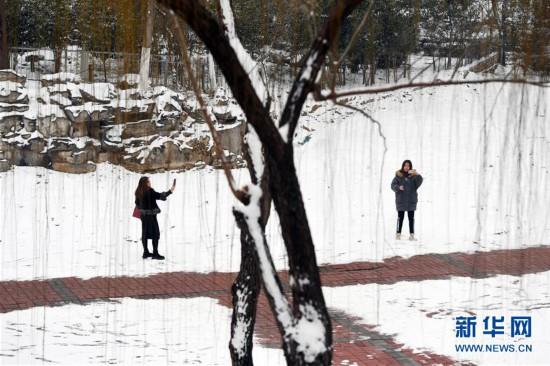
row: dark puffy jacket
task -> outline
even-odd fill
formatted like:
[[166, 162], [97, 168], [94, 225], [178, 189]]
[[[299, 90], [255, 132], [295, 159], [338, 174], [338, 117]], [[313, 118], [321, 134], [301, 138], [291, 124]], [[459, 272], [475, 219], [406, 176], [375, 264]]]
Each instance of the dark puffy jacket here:
[[155, 215], [160, 213], [160, 209], [157, 204], [155, 200], [165, 200], [173, 192], [169, 191], [159, 193], [154, 190], [155, 189], [149, 188], [143, 195], [140, 200], [136, 198], [135, 203], [138, 208], [139, 208], [142, 215]]
[[[401, 170], [397, 170], [396, 174], [391, 183], [391, 189], [395, 192], [396, 198], [396, 207], [398, 211], [415, 211], [418, 200], [417, 190], [423, 182], [422, 176], [418, 174], [412, 175], [405, 173]], [[404, 191], [401, 191], [398, 187], [402, 185], [404, 186]]]

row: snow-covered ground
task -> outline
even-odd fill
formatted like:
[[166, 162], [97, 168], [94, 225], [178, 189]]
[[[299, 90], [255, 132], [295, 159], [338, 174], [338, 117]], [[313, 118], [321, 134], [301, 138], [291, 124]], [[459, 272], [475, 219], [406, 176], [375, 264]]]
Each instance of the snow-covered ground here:
[[[411, 282], [406, 281], [388, 285], [368, 284], [323, 289], [329, 307], [353, 317], [360, 323], [376, 326], [374, 330], [394, 337], [396, 341], [416, 351], [427, 351], [482, 365], [520, 364], [525, 365], [545, 364], [544, 357], [550, 347], [550, 329], [546, 326], [550, 320], [550, 271], [518, 277], [504, 275], [483, 279], [456, 277], [448, 279]], [[56, 307], [40, 307], [0, 314], [0, 352], [3, 364], [35, 364], [43, 361], [70, 365], [86, 363], [91, 364], [181, 364], [230, 365], [228, 348], [231, 310], [208, 298], [183, 299], [179, 298], [147, 300], [124, 298], [108, 302], [96, 302], [86, 305], [67, 305]], [[455, 346], [461, 344], [513, 344], [517, 350], [520, 344], [532, 346], [532, 352], [457, 352]], [[257, 364], [273, 366], [286, 364], [281, 350], [266, 348], [257, 343], [254, 347], [254, 359]], [[456, 316], [477, 316], [476, 336], [471, 338], [457, 338], [455, 332]], [[532, 337], [510, 337], [510, 316], [531, 316]], [[504, 334], [494, 337], [484, 334], [484, 316], [504, 317]]]
[[[548, 364], [546, 357], [550, 348], [550, 330], [548, 326], [550, 319], [550, 272], [543, 272], [519, 277], [503, 275], [482, 279], [455, 277], [449, 279], [412, 282], [405, 281], [389, 285], [368, 284], [323, 289], [328, 306], [359, 318], [359, 322], [377, 326], [374, 330], [393, 336], [398, 343], [404, 343], [405, 347], [420, 351], [430, 351], [437, 354], [446, 355], [457, 361], [469, 361], [479, 365], [539, 365]], [[457, 352], [454, 346], [459, 344], [514, 345], [516, 352]], [[461, 316], [468, 317], [476, 315], [476, 337], [464, 338], [457, 338], [455, 330], [455, 318]], [[511, 337], [510, 332], [511, 316], [531, 316], [531, 337], [519, 336]], [[494, 339], [490, 334], [482, 334], [485, 330], [483, 320], [487, 316], [503, 317], [504, 334], [496, 334]], [[533, 352], [519, 352], [520, 345], [531, 345]], [[493, 329], [490, 320], [487, 330]]]
[[[68, 305], [57, 307], [40, 307], [0, 315], [0, 353], [2, 365], [55, 364], [71, 365], [100, 364], [155, 365], [165, 364], [225, 366], [232, 364], [228, 347], [230, 334], [231, 310], [208, 298], [183, 299], [179, 298], [146, 300], [125, 298], [111, 302], [97, 302], [87, 305]], [[282, 350], [266, 348], [256, 344], [253, 349], [253, 357], [258, 365], [285, 365]]]
[[[423, 253], [506, 249], [550, 244], [550, 164], [550, 119], [547, 108], [550, 96], [546, 90], [528, 86], [489, 84], [399, 91], [374, 97], [366, 96], [349, 99], [348, 103], [365, 110], [381, 123], [387, 146], [387, 151], [375, 125], [358, 113], [328, 104], [307, 102], [296, 139], [296, 162], [319, 263], [345, 263], [353, 261], [379, 261], [392, 256], [409, 256]], [[152, 182], [157, 191], [168, 188], [173, 177], [178, 179], [177, 191], [160, 207], [161, 252], [167, 256], [166, 262], [141, 260], [140, 222], [132, 217], [134, 191], [140, 176], [115, 166], [104, 164], [96, 172], [82, 175], [70, 175], [40, 168], [20, 167], [0, 175], [0, 280], [77, 276], [86, 278], [96, 276], [141, 275], [167, 271], [237, 271], [239, 264], [239, 238], [231, 213], [233, 202], [222, 172], [209, 169], [152, 174]], [[404, 158], [409, 158], [424, 177], [417, 214], [417, 242], [394, 241], [396, 212], [390, 182]], [[285, 268], [286, 257], [275, 213], [267, 229], [267, 236], [277, 268]], [[235, 171], [236, 178], [246, 183], [249, 173], [245, 169]]]
[[[354, 261], [379, 261], [395, 256], [462, 251], [509, 249], [550, 244], [550, 120], [548, 108], [550, 95], [546, 90], [529, 86], [489, 84], [396, 91], [379, 95], [348, 98], [347, 103], [364, 110], [381, 124], [381, 130], [363, 115], [341, 107], [308, 101], [296, 135], [296, 163], [319, 263], [346, 263]], [[0, 281], [63, 277], [138, 276], [171, 271], [238, 271], [240, 256], [239, 234], [230, 211], [234, 203], [222, 171], [209, 168], [152, 174], [152, 185], [158, 190], [168, 189], [174, 177], [178, 181], [176, 193], [160, 206], [161, 250], [167, 261], [141, 260], [140, 222], [131, 216], [134, 205], [133, 195], [140, 175], [105, 163], [93, 173], [74, 175], [33, 167], [18, 167], [0, 175]], [[550, 271], [516, 277], [503, 275], [485, 279], [464, 278], [323, 288], [329, 308], [343, 311], [409, 347], [487, 365], [540, 363], [549, 347], [549, 294]], [[23, 364], [53, 361], [64, 364], [95, 363], [230, 365], [228, 347], [231, 310], [208, 298], [147, 300], [123, 298], [112, 302], [43, 307], [0, 314], [0, 353], [3, 363]], [[409, 158], [424, 177], [417, 214], [417, 242], [394, 240], [396, 212], [390, 182], [403, 160]], [[455, 317], [476, 314], [480, 328], [484, 316], [532, 315], [533, 335], [531, 339], [503, 337], [495, 341], [480, 334], [470, 341], [455, 338]], [[531, 343], [534, 352], [493, 354], [455, 351], [455, 345], [467, 343]], [[275, 211], [266, 230], [275, 265], [280, 269], [286, 268], [286, 256]], [[255, 363], [262, 365], [284, 365], [282, 352], [255, 345]], [[247, 169], [233, 171], [240, 184], [248, 181]]]

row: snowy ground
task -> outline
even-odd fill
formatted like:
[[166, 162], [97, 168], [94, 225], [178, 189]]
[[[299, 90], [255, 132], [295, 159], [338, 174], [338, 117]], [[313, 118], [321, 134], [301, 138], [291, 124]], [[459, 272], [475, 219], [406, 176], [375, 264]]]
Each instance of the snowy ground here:
[[[448, 279], [413, 282], [404, 281], [389, 285], [374, 284], [323, 288], [329, 308], [344, 312], [361, 323], [376, 326], [375, 330], [393, 337], [396, 341], [416, 351], [426, 351], [448, 356], [456, 360], [475, 362], [480, 365], [500, 365], [507, 364], [542, 365], [550, 345], [550, 331], [546, 325], [550, 322], [550, 271], [518, 277], [504, 275], [482, 279], [458, 277]], [[56, 307], [40, 307], [0, 314], [0, 354], [3, 364], [29, 364], [44, 361], [70, 365], [85, 362], [91, 364], [180, 364], [229, 365], [230, 361], [228, 349], [231, 310], [208, 298], [183, 299], [179, 298], [147, 300], [124, 298], [111, 302], [96, 302], [86, 305], [67, 305]], [[532, 345], [532, 352], [483, 353], [455, 351], [455, 344], [495, 344]], [[285, 364], [282, 351], [263, 347], [257, 343], [254, 348], [255, 363], [273, 366]], [[455, 317], [477, 315], [476, 338], [460, 339], [455, 336]], [[510, 337], [509, 319], [512, 315], [532, 317], [532, 337]], [[486, 316], [505, 317], [505, 334], [492, 337], [481, 333], [484, 329], [482, 319]]]
[[[112, 302], [98, 302], [87, 305], [68, 305], [57, 307], [40, 307], [0, 315], [0, 354], [3, 365], [20, 365], [44, 363], [52, 363], [68, 365], [89, 364], [112, 364], [151, 365], [168, 364], [225, 366], [232, 363], [228, 349], [231, 318], [231, 310], [208, 298], [142, 300], [125, 298]], [[285, 365], [283, 351], [254, 345], [253, 356], [259, 365]]]
[[[389, 257], [428, 253], [465, 252], [550, 245], [550, 124], [548, 91], [528, 86], [490, 84], [482, 86], [438, 87], [351, 98], [347, 102], [370, 113], [381, 124], [387, 150], [376, 126], [362, 115], [333, 105], [308, 102], [296, 136], [296, 162], [319, 263], [345, 263], [355, 261], [380, 261]], [[0, 281], [63, 277], [138, 276], [167, 271], [237, 271], [239, 264], [239, 237], [231, 213], [232, 199], [222, 172], [207, 168], [190, 171], [152, 174], [152, 181], [157, 190], [167, 189], [174, 177], [178, 180], [177, 191], [160, 207], [161, 251], [168, 258], [164, 262], [141, 259], [140, 222], [132, 217], [134, 191], [140, 175], [104, 163], [94, 174], [71, 175], [34, 167], [19, 167], [0, 175]], [[330, 308], [342, 310], [414, 349], [425, 350], [486, 365], [541, 363], [549, 346], [549, 271], [520, 277], [500, 276], [484, 279], [459, 278], [378, 285], [363, 285], [323, 289]], [[109, 302], [36, 308], [0, 314], [0, 353], [3, 363], [21, 364], [51, 361], [73, 365], [85, 359], [90, 363], [158, 364], [162, 363], [228, 365], [229, 310], [210, 298], [151, 300], [125, 299]], [[532, 343], [533, 353], [480, 354], [455, 352], [455, 329], [454, 317], [473, 313], [480, 319], [486, 316], [532, 315], [534, 337], [517, 341], [504, 337], [501, 343]], [[424, 177], [417, 214], [418, 242], [394, 241], [395, 209], [390, 183], [402, 160], [409, 158]], [[267, 236], [277, 268], [286, 268], [286, 257], [275, 212], [267, 228]], [[281, 351], [254, 346], [256, 364], [275, 365], [284, 364]], [[247, 170], [236, 170], [235, 175], [240, 182], [247, 182]], [[492, 343], [480, 336], [471, 343]]]
[[[330, 307], [345, 311], [349, 314], [357, 316], [365, 324], [377, 325], [376, 330], [382, 333], [393, 335], [398, 343], [404, 343], [405, 347], [449, 356], [454, 360], [474, 362], [479, 365], [540, 365], [547, 364], [546, 357], [550, 348], [550, 330], [548, 326], [550, 319], [550, 271], [518, 277], [505, 275], [482, 279], [459, 277], [442, 280], [430, 280], [414, 282], [400, 282], [390, 285], [359, 285], [324, 289], [325, 298]], [[457, 352], [454, 346], [459, 344], [514, 344], [517, 350], [520, 344], [532, 345], [532, 352]], [[473, 315], [477, 317], [476, 337], [472, 338], [456, 338], [454, 317]], [[510, 337], [510, 316], [532, 316], [532, 337]], [[505, 334], [497, 334], [494, 339], [488, 334], [483, 334], [484, 328], [483, 319], [486, 316], [504, 317]]]
[[[343, 108], [309, 102], [297, 136], [296, 161], [319, 263], [345, 263], [353, 261], [379, 261], [392, 256], [409, 256], [423, 253], [506, 249], [550, 244], [550, 193], [549, 189], [550, 123], [547, 107], [550, 97], [547, 91], [533, 87], [489, 84], [484, 86], [465, 86], [395, 92], [374, 98], [367, 96], [350, 99], [349, 103], [366, 110], [381, 123], [387, 146], [387, 153], [376, 127], [363, 116]], [[153, 186], [159, 191], [168, 188], [173, 177], [178, 179], [178, 189], [160, 209], [161, 252], [167, 255], [166, 262], [142, 261], [139, 221], [131, 217], [134, 191], [140, 176], [115, 166], [101, 165], [96, 172], [83, 175], [70, 175], [38, 168], [20, 167], [0, 175], [0, 280], [47, 278], [70, 276], [80, 277], [138, 275], [168, 271], [237, 271], [239, 264], [239, 242], [231, 212], [233, 202], [222, 172], [205, 169], [179, 173], [171, 172], [152, 175]], [[418, 242], [394, 241], [395, 215], [394, 196], [388, 185], [404, 158], [409, 158], [424, 177], [417, 214]], [[285, 268], [286, 259], [277, 219], [274, 214], [266, 231], [277, 267]], [[248, 179], [246, 169], [234, 172], [243, 183]]]

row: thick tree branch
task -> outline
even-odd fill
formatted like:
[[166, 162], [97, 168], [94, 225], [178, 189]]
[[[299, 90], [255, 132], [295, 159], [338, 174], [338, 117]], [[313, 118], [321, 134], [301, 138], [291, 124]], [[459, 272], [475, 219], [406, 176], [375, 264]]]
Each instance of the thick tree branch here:
[[235, 217], [237, 224], [241, 229], [241, 260], [239, 273], [236, 278], [231, 288], [233, 308], [231, 327], [231, 337], [229, 345], [233, 366], [249, 366], [253, 365], [252, 353], [253, 345], [253, 336], [256, 317], [257, 302], [261, 288], [261, 280], [257, 258], [255, 251], [254, 243], [250, 240], [250, 236], [247, 229], [242, 227], [245, 223], [244, 219], [235, 212]]
[[259, 271], [270, 306], [273, 311], [276, 322], [283, 339], [283, 346], [287, 360], [289, 365], [294, 363], [294, 357], [291, 346], [292, 339], [294, 320], [290, 306], [284, 294], [281, 282], [276, 272], [271, 255], [266, 242], [264, 230], [262, 223], [261, 205], [259, 201], [261, 192], [257, 186], [250, 186], [251, 192], [250, 191], [251, 199], [249, 203], [235, 208], [233, 212], [238, 226], [241, 231], [241, 239], [249, 246], [255, 248], [254, 255], [255, 261], [259, 266]]
[[[257, 94], [234, 49], [228, 39], [224, 29], [200, 2], [189, 0], [174, 1], [159, 0], [160, 3], [174, 10], [176, 14], [185, 20], [210, 50], [248, 121], [256, 132], [263, 146], [265, 162], [270, 174], [269, 187], [280, 220], [283, 237], [288, 255], [290, 285], [292, 292], [292, 306], [286, 300], [272, 262], [261, 223], [259, 198], [262, 192], [258, 186], [252, 184], [246, 194], [251, 200], [235, 209], [242, 214], [239, 225], [255, 244], [264, 286], [280, 328], [286, 357], [289, 365], [330, 365], [332, 358], [332, 331], [330, 319], [323, 295], [315, 251], [294, 162], [292, 141], [285, 142], [269, 115], [269, 111]], [[292, 113], [286, 116], [295, 118], [290, 131], [294, 129], [305, 99], [315, 82], [317, 74], [326, 54], [336, 39], [341, 20], [361, 0], [348, 0], [335, 3], [329, 14], [329, 19], [313, 46], [321, 49], [323, 55], [318, 57], [318, 49], [311, 49], [310, 56], [293, 87], [295, 99], [287, 100], [287, 106], [292, 106]], [[311, 73], [306, 72], [312, 61], [316, 70]], [[291, 125], [290, 121], [281, 120], [282, 125]]]
[[351, 49], [354, 46], [358, 39], [360, 34], [367, 22], [368, 18], [371, 14], [373, 7], [375, 1], [370, 1], [369, 5], [360, 23], [356, 28], [354, 32], [343, 53], [341, 54], [336, 66], [340, 66]]
[[[236, 211], [234, 213], [237, 225], [241, 231], [241, 263], [239, 273], [232, 287], [233, 308], [230, 347], [233, 366], [253, 366], [252, 351], [257, 302], [262, 282], [257, 245], [263, 245], [261, 249], [269, 254], [269, 250], [265, 242], [265, 226], [269, 217], [271, 206], [271, 195], [269, 189], [269, 169], [265, 166], [262, 145], [254, 128], [251, 124], [247, 124], [245, 137], [243, 145], [243, 151], [247, 164], [252, 184], [260, 188], [261, 196], [259, 202], [251, 201], [248, 205], [258, 205], [260, 212], [259, 220], [261, 233], [264, 243], [255, 243], [251, 235], [251, 230], [244, 215]], [[218, 16], [231, 46], [235, 51], [242, 66], [248, 74], [255, 92], [269, 112], [268, 93], [261, 76], [256, 62], [245, 49], [241, 43], [236, 33], [233, 13], [229, 0], [217, 0]], [[278, 295], [267, 294], [274, 312], [275, 319], [279, 319], [272, 296], [283, 296], [285, 302], [289, 304], [281, 291]], [[275, 275], [274, 281], [280, 284], [280, 280], [276, 277], [276, 273], [272, 262], [270, 262], [271, 273]], [[279, 327], [283, 335], [283, 325], [279, 321]], [[285, 317], [290, 319], [289, 313]], [[273, 290], [268, 288], [268, 292]]]
[[[262, 280], [256, 248], [245, 219], [241, 212], [234, 212], [235, 220], [241, 232], [241, 261], [239, 273], [234, 282], [232, 288], [233, 309], [232, 318], [230, 349], [233, 366], [250, 366], [254, 365], [252, 355], [254, 330], [258, 297], [260, 293]], [[271, 197], [269, 189], [269, 170], [262, 162], [253, 161], [263, 157], [254, 155], [261, 151], [261, 145], [255, 132], [249, 124], [243, 147], [243, 153], [246, 160], [252, 184], [260, 187], [262, 196], [259, 202], [251, 202], [247, 204], [260, 204], [260, 225], [262, 232], [262, 237], [265, 237], [265, 228], [271, 211]]]
[[[343, 18], [349, 14], [354, 8], [360, 4], [363, 0], [346, 0], [336, 2], [330, 11], [327, 21], [314, 41], [294, 82], [284, 109], [279, 123], [279, 127], [286, 136], [288, 143], [291, 144], [294, 133], [300, 114], [302, 108], [308, 94], [314, 90], [315, 82], [320, 69], [324, 63], [326, 55], [335, 42], [340, 33], [340, 26]], [[284, 129], [288, 129], [287, 133]]]

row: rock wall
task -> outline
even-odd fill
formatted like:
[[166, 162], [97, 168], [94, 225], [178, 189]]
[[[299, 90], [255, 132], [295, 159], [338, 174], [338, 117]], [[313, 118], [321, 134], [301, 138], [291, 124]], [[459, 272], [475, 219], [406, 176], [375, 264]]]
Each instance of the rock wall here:
[[[162, 87], [157, 87], [144, 91], [136, 90], [137, 82], [135, 75], [124, 75], [118, 84], [104, 83], [82, 83], [77, 75], [66, 73], [44, 75], [38, 80], [28, 80], [11, 70], [0, 70], [0, 171], [5, 171], [16, 165], [41, 166], [64, 172], [81, 173], [93, 171], [97, 163], [110, 162], [138, 172], [147, 172], [177, 169], [186, 169], [206, 165], [219, 166], [220, 162], [215, 155], [209, 131], [198, 110], [193, 97]], [[236, 167], [246, 164], [240, 155], [245, 126], [244, 117], [235, 103], [221, 88], [208, 103], [213, 106], [209, 112], [215, 121], [228, 159]]]

